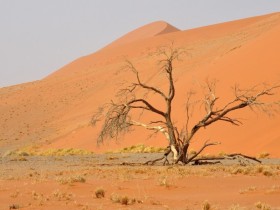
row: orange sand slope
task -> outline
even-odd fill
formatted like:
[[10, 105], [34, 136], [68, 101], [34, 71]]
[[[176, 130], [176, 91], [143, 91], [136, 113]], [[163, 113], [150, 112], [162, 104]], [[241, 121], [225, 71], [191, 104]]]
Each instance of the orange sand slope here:
[[[97, 148], [96, 141], [101, 123], [94, 127], [89, 125], [91, 117], [98, 107], [114, 98], [115, 93], [125, 82], [134, 81], [134, 75], [123, 68], [125, 59], [132, 61], [138, 69], [143, 80], [159, 87], [164, 87], [166, 79], [160, 72], [156, 64], [158, 58], [153, 53], [157, 48], [174, 42], [175, 46], [186, 49], [189, 53], [179, 62], [175, 66], [175, 78], [177, 90], [173, 111], [174, 119], [180, 126], [184, 121], [184, 115], [183, 108], [187, 90], [197, 88], [199, 83], [203, 83], [207, 77], [218, 80], [217, 89], [217, 96], [228, 99], [233, 96], [231, 87], [237, 83], [245, 88], [264, 82], [272, 84], [280, 80], [280, 61], [279, 57], [280, 49], [280, 12], [267, 15], [184, 31], [180, 31], [174, 27], [164, 22], [156, 22], [142, 27], [124, 36], [102, 49], [94, 53], [76, 60], [60, 69], [42, 80], [0, 89], [1, 108], [0, 113], [0, 154], [8, 150], [30, 145], [38, 145], [44, 147], [68, 148], [72, 147], [90, 149], [96, 151], [104, 151], [139, 143], [162, 146], [167, 144], [166, 140], [159, 134], [151, 139], [147, 139], [149, 132], [139, 128], [125, 137], [117, 144], [112, 140]], [[207, 139], [222, 141], [221, 145], [214, 148], [209, 148], [208, 152], [242, 152], [255, 155], [264, 152], [268, 152], [274, 156], [279, 156], [280, 140], [280, 115], [270, 118], [263, 114], [242, 110], [235, 115], [243, 119], [244, 125], [240, 127], [219, 123], [202, 131], [194, 140], [194, 150]], [[195, 121], [203, 115], [203, 109], [193, 115]], [[280, 97], [275, 95], [275, 99]]]

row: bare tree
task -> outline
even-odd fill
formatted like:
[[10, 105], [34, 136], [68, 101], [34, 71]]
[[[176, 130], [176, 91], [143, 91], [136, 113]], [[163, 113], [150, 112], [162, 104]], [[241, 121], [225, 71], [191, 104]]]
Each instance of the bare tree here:
[[[103, 106], [92, 119], [93, 125], [101, 117], [100, 112], [106, 112], [103, 126], [97, 142], [103, 142], [105, 138], [116, 138], [121, 134], [132, 131], [129, 129], [133, 126], [140, 126], [155, 132], [160, 132], [164, 135], [168, 142], [168, 149], [162, 158], [146, 162], [151, 164], [164, 159], [164, 164], [168, 161], [167, 157], [171, 152], [173, 155], [173, 162], [187, 164], [191, 162], [199, 163], [200, 160], [205, 160], [197, 157], [207, 147], [219, 144], [219, 142], [212, 142], [206, 141], [196, 154], [190, 155], [188, 151], [191, 141], [199, 130], [219, 121], [221, 121], [235, 125], [240, 125], [241, 121], [236, 118], [230, 116], [229, 114], [239, 109], [243, 109], [247, 107], [252, 109], [257, 108], [271, 115], [272, 108], [276, 103], [264, 103], [261, 99], [265, 96], [272, 96], [275, 89], [279, 88], [279, 85], [269, 86], [263, 86], [259, 92], [257, 86], [250, 89], [242, 90], [236, 86], [234, 89], [235, 97], [221, 108], [216, 108], [216, 103], [218, 99], [215, 92], [215, 82], [207, 82], [205, 88], [206, 92], [204, 98], [203, 103], [206, 113], [202, 118], [189, 129], [191, 110], [193, 105], [192, 100], [193, 92], [189, 92], [186, 101], [186, 122], [184, 127], [179, 131], [172, 120], [172, 110], [173, 100], [175, 96], [175, 88], [173, 76], [174, 61], [178, 59], [184, 52], [182, 50], [171, 47], [159, 50], [159, 55], [164, 57], [159, 61], [161, 70], [167, 76], [168, 86], [168, 91], [163, 91], [159, 88], [150, 85], [142, 81], [139, 72], [132, 62], [126, 61], [126, 68], [133, 72], [136, 78], [136, 82], [132, 83], [127, 87], [119, 91], [117, 97], [117, 102], [112, 101], [108, 104]], [[146, 91], [146, 94], [152, 93], [158, 95], [162, 100], [165, 105], [165, 109], [161, 109], [157, 107], [149, 100], [144, 96], [139, 96], [138, 90]], [[147, 123], [136, 120], [132, 117], [138, 112], [147, 111], [153, 113], [154, 118]], [[254, 158], [240, 154], [232, 154], [227, 157], [234, 157], [238, 155], [247, 158], [257, 160]]]

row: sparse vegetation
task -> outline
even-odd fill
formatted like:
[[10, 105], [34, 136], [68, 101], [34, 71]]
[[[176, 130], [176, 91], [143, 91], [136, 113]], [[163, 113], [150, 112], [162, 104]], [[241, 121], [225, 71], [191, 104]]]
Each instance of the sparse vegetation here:
[[249, 187], [245, 189], [239, 191], [240, 194], [244, 194], [252, 192], [254, 192], [258, 189], [254, 186], [250, 186], [252, 187]]
[[9, 206], [9, 208], [10, 210], [13, 209], [20, 209], [20, 205], [16, 204], [13, 204]]
[[71, 184], [79, 182], [80, 183], [85, 183], [86, 181], [86, 180], [83, 176], [79, 175], [73, 175], [75, 176], [65, 177], [61, 177], [57, 179], [59, 183], [64, 184]]
[[14, 157], [16, 158], [12, 158], [11, 161], [27, 161], [27, 158], [23, 157]]
[[165, 151], [165, 148], [157, 147], [147, 146], [143, 144], [139, 144], [137, 145], [133, 145], [129, 147], [126, 147], [122, 149], [111, 152], [112, 153], [160, 153]]
[[265, 152], [261, 153], [258, 155], [258, 158], [269, 158], [270, 154], [271, 153]]
[[245, 210], [247, 209], [239, 206], [241, 205], [237, 204], [233, 204], [235, 205], [231, 205], [229, 208], [229, 210]]
[[211, 210], [211, 206], [209, 202], [207, 200], [203, 202], [202, 206], [202, 210]]
[[70, 193], [63, 192], [58, 189], [56, 190], [52, 193], [52, 197], [59, 201], [66, 201], [73, 200], [73, 195], [74, 194]]
[[159, 185], [161, 186], [165, 186], [163, 187], [169, 188], [171, 186], [168, 180], [167, 176], [163, 176], [165, 177], [161, 177], [159, 180]]
[[69, 148], [67, 149], [50, 149], [43, 151], [38, 152], [37, 155], [44, 156], [59, 156], [76, 155], [90, 155], [95, 153], [85, 150], [81, 149]]
[[143, 203], [143, 201], [135, 199], [136, 198], [131, 198], [126, 195], [124, 196], [119, 195], [115, 194], [112, 194], [110, 198], [112, 202], [117, 203], [119, 203], [123, 205], [131, 205], [137, 202], [138, 203]]
[[255, 207], [261, 210], [271, 210], [271, 208], [268, 204], [260, 202], [256, 202], [258, 203], [255, 203]]
[[56, 149], [39, 150], [34, 149], [30, 148], [22, 148], [24, 149], [20, 149], [13, 151], [11, 151], [5, 154], [5, 156], [18, 156], [24, 158], [21, 156], [65, 156], [72, 155], [70, 156], [77, 155], [90, 155], [94, 154], [93, 152], [81, 149], [70, 148]]

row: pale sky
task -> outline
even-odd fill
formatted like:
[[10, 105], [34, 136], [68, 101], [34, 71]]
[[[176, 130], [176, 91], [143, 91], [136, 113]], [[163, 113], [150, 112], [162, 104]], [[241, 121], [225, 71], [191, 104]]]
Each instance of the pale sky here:
[[280, 11], [280, 0], [0, 0], [0, 87], [8, 86], [20, 83], [42, 79], [49, 74], [77, 58], [94, 52], [130, 31], [151, 22], [159, 20], [163, 20], [182, 30], [223, 22]]

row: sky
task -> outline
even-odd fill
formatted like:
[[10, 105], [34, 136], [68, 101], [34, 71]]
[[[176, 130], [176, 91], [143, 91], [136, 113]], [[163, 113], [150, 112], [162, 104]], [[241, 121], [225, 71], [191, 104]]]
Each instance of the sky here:
[[93, 53], [125, 34], [137, 28], [154, 21], [163, 20], [176, 27], [182, 30], [245, 18], [280, 11], [280, 0], [40, 0], [0, 0], [0, 88], [17, 84], [41, 79], [79, 57]]

